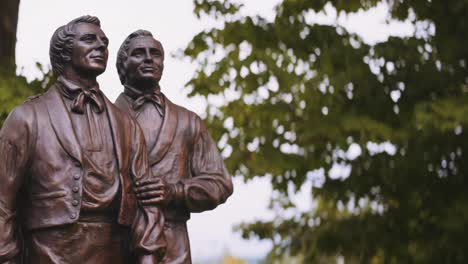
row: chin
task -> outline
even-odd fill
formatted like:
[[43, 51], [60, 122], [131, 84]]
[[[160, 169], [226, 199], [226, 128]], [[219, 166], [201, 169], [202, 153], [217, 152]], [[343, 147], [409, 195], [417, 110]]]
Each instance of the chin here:
[[88, 68], [88, 72], [90, 73], [94, 73], [96, 76], [101, 74], [105, 71], [106, 67], [107, 66], [103, 66], [102, 65], [98, 66], [93, 66]]
[[140, 81], [149, 82], [153, 82], [158, 81], [157, 78], [156, 78], [153, 76], [142, 76], [138, 79], [140, 79]]

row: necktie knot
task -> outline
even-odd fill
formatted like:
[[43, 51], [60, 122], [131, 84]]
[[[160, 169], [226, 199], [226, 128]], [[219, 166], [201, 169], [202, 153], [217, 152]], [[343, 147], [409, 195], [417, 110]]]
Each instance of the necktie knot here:
[[96, 93], [96, 91], [91, 89], [82, 89], [82, 93], [85, 97], [89, 97], [93, 94], [91, 93]]
[[132, 109], [136, 110], [140, 109], [146, 102], [149, 102], [153, 104], [158, 112], [161, 116], [164, 116], [164, 104], [163, 95], [158, 91], [160, 90], [154, 90], [149, 93], [144, 93], [131, 87], [126, 86], [125, 89], [124, 93], [134, 100], [132, 104]]
[[103, 103], [99, 93], [100, 92], [95, 89], [91, 88], [92, 89], [81, 89], [81, 90], [76, 96], [72, 103], [72, 111], [76, 113], [83, 114], [86, 103], [88, 103], [92, 105], [93, 106], [93, 110], [97, 113], [101, 113], [104, 109]]
[[71, 100], [72, 100], [71, 109], [73, 113], [83, 114], [86, 104], [90, 104], [94, 112], [99, 113], [103, 112], [105, 107], [103, 98], [99, 89], [98, 83], [96, 86], [85, 89], [78, 85], [66, 79], [62, 75], [57, 80], [62, 84], [59, 86], [61, 92], [63, 96]]

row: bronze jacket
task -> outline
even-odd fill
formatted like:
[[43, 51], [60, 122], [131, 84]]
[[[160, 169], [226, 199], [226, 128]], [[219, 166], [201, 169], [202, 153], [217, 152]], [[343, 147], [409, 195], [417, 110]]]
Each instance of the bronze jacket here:
[[[17, 227], [22, 224], [26, 230], [57, 226], [72, 223], [78, 220], [80, 213], [80, 207], [72, 204], [73, 200], [81, 198], [83, 169], [87, 164], [76, 136], [68, 113], [56, 86], [52, 86], [44, 95], [26, 102], [13, 110], [5, 122], [0, 132], [0, 155], [2, 160], [0, 167], [0, 263], [17, 255], [20, 250], [18, 239]], [[160, 215], [157, 208], [143, 209], [137, 205], [133, 189], [132, 180], [140, 180], [148, 176], [148, 164], [143, 135], [134, 121], [126, 114], [119, 110], [103, 96], [111, 126], [115, 152], [118, 164], [121, 189], [121, 200], [118, 216], [118, 223], [128, 226], [133, 226], [133, 237], [135, 249], [145, 253], [153, 253], [165, 247], [164, 237], [160, 235], [162, 231]], [[148, 217], [146, 210], [154, 211]], [[17, 213], [21, 215], [20, 219], [14, 217]]]
[[[215, 143], [210, 136], [204, 124], [196, 114], [184, 108], [174, 104], [165, 97], [164, 102], [165, 111], [163, 124], [154, 124], [162, 126], [153, 148], [148, 150], [149, 162], [154, 177], [161, 177], [170, 183], [175, 184], [176, 188], [175, 202], [162, 209], [166, 220], [171, 221], [187, 221], [190, 217], [190, 212], [200, 212], [213, 209], [220, 204], [225, 202], [228, 197], [232, 194], [233, 190], [232, 180], [226, 169], [222, 158]], [[116, 106], [136, 119], [138, 123], [146, 121], [138, 119], [138, 112], [132, 108], [132, 99], [123, 93], [116, 100]]]

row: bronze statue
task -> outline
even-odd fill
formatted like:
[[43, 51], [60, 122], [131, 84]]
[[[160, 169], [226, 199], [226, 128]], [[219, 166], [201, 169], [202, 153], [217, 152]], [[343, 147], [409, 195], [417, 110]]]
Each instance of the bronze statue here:
[[186, 221], [190, 218], [190, 212], [200, 212], [213, 209], [218, 205], [225, 202], [234, 190], [231, 179], [225, 168], [223, 160], [201, 119], [194, 113], [180, 106], [173, 104], [160, 90], [159, 82], [163, 71], [164, 51], [160, 42], [154, 38], [150, 32], [143, 30], [138, 30], [127, 37], [119, 49], [117, 60], [117, 67], [120, 79], [125, 89], [115, 103], [117, 107], [133, 116], [138, 122], [143, 131], [148, 151], [149, 161], [153, 176], [152, 179], [139, 182], [137, 189], [137, 198], [145, 205], [154, 205], [161, 206], [165, 219], [165, 226], [164, 231], [167, 241], [167, 251], [162, 263], [191, 263], [190, 248], [186, 225]]
[[[142, 132], [133, 119], [115, 107], [100, 91], [96, 79], [106, 68], [108, 53], [108, 39], [100, 27], [99, 18], [84, 15], [57, 29], [50, 42], [50, 55], [53, 71], [59, 80], [44, 94], [27, 101], [12, 111], [0, 132], [0, 228], [0, 263], [34, 263], [78, 264], [158, 263], [158, 259], [163, 257], [166, 244], [163, 232], [162, 216], [157, 206], [143, 207], [137, 205], [133, 181], [145, 182], [149, 177], [147, 153]], [[129, 255], [128, 247], [132, 249], [133, 255]]]

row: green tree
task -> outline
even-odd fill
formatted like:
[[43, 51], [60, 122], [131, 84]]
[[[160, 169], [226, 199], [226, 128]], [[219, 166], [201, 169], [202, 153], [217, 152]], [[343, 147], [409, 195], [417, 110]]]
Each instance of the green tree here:
[[43, 93], [46, 88], [52, 83], [55, 78], [50, 70], [45, 70], [41, 64], [37, 64], [37, 66], [42, 72], [42, 77], [33, 80], [28, 82], [26, 78], [22, 76], [17, 76], [10, 72], [4, 72], [0, 71], [0, 127], [2, 126], [4, 121], [12, 109], [18, 105], [24, 102], [27, 98], [37, 94]]
[[18, 19], [19, 6], [20, 0], [2, 0], [0, 4], [0, 35], [1, 39], [0, 44], [0, 69], [7, 71], [11, 73], [15, 71], [15, 58], [16, 36], [17, 27]]
[[22, 76], [17, 76], [15, 73], [16, 66], [15, 61], [16, 39], [19, 7], [20, 0], [2, 0], [0, 3], [0, 127], [12, 109], [21, 103], [30, 96], [36, 94], [40, 93], [50, 84], [53, 77], [52, 71], [44, 69], [43, 65], [37, 64], [38, 69], [43, 73], [42, 77], [29, 82]]
[[[468, 263], [468, 257], [468, 206], [467, 177], [468, 79], [468, 1], [416, 0], [412, 1], [326, 0], [283, 0], [276, 8], [276, 14], [272, 22], [259, 16], [239, 16], [242, 5], [228, 1], [196, 0], [194, 13], [199, 16], [209, 15], [222, 22], [222, 26], [196, 34], [183, 53], [198, 64], [197, 73], [188, 84], [192, 95], [217, 95], [227, 100], [220, 108], [210, 103], [207, 108], [209, 128], [226, 156], [229, 171], [249, 179], [256, 176], [270, 176], [276, 194], [271, 205], [297, 213], [292, 218], [280, 213], [272, 222], [262, 221], [241, 225], [244, 237], [256, 236], [274, 241], [274, 247], [270, 254], [271, 261], [286, 255], [304, 257], [304, 263], [316, 263], [321, 257], [341, 255], [360, 263]], [[415, 27], [414, 35], [407, 37], [391, 37], [386, 41], [370, 46], [338, 24], [321, 25], [310, 22], [309, 17], [323, 10], [328, 2], [341, 14], [347, 14], [385, 4], [389, 6], [389, 18], [410, 21]], [[312, 195], [318, 205], [307, 212], [298, 212], [290, 197], [310, 180], [313, 184]], [[350, 169], [349, 175], [335, 176], [332, 169], [338, 167]], [[352, 155], [350, 149], [361, 149], [360, 155]]]

